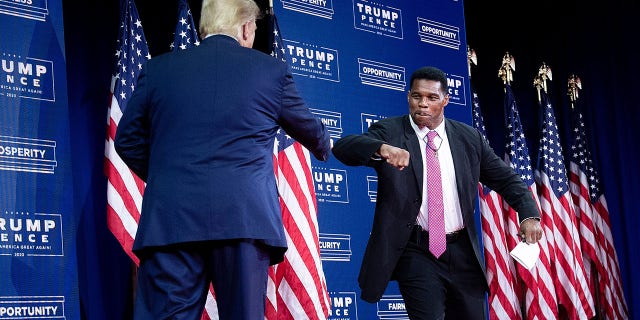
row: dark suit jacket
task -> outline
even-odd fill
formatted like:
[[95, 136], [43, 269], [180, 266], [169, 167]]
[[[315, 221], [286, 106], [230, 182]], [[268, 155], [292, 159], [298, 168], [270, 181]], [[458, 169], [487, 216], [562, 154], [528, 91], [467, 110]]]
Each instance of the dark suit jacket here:
[[243, 47], [233, 38], [223, 35], [214, 35], [202, 41], [199, 46], [154, 57], [144, 66], [137, 81], [137, 86], [120, 121], [115, 140], [116, 151], [130, 168], [146, 182], [141, 215], [133, 248], [137, 255], [145, 248], [188, 242], [240, 238], [260, 239], [275, 249], [272, 264], [282, 260], [286, 244], [273, 166], [273, 158], [275, 135], [280, 128], [303, 145], [318, 159], [327, 161], [330, 150], [330, 138], [324, 125], [309, 110], [300, 96], [285, 63], [259, 51]]
[[[377, 199], [372, 229], [364, 255], [358, 280], [362, 291], [361, 295], [364, 300], [370, 302], [378, 302], [385, 290], [398, 260], [406, 245], [420, 209], [422, 200], [423, 168], [419, 141], [410, 123], [409, 116], [387, 118], [374, 123], [365, 134], [346, 136], [335, 142], [332, 152], [337, 159], [349, 166], [370, 166], [376, 170], [378, 178]], [[539, 212], [530, 192], [525, 184], [504, 161], [497, 156], [476, 129], [461, 122], [446, 119], [445, 128], [450, 145], [456, 173], [457, 186], [464, 223], [472, 243], [479, 266], [485, 271], [482, 252], [478, 239], [474, 213], [479, 181], [501, 194], [508, 203], [519, 212], [520, 221], [530, 217], [539, 217]], [[409, 166], [401, 171], [374, 156], [383, 143], [408, 150], [411, 156]]]

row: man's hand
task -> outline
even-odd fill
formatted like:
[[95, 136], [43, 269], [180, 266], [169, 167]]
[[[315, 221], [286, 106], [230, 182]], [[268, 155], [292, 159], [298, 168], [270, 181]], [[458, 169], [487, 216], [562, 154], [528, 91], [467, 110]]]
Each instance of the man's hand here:
[[531, 219], [527, 219], [522, 222], [520, 226], [520, 234], [521, 239], [525, 241], [529, 244], [533, 244], [538, 242], [542, 237], [542, 230], [539, 219], [532, 218]]
[[410, 155], [408, 151], [404, 149], [399, 148], [386, 144], [382, 144], [378, 151], [379, 155], [384, 159], [385, 159], [387, 163], [401, 170], [408, 166], [410, 157]]

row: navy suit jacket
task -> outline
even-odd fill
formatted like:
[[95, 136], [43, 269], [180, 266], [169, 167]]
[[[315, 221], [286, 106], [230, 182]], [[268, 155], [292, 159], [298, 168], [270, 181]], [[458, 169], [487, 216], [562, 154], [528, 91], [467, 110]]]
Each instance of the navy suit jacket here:
[[119, 123], [115, 140], [115, 149], [129, 168], [146, 182], [141, 214], [133, 249], [137, 255], [146, 248], [187, 242], [244, 238], [259, 239], [273, 248], [272, 264], [282, 260], [286, 244], [273, 166], [274, 141], [277, 131], [281, 129], [308, 149], [318, 160], [327, 161], [330, 151], [330, 138], [323, 123], [310, 112], [298, 92], [286, 64], [262, 52], [240, 46], [236, 40], [225, 35], [215, 35], [204, 39], [198, 47], [167, 53], [150, 59], [143, 68], [137, 81], [136, 88]]
[[[372, 228], [365, 252], [358, 280], [362, 291], [361, 296], [365, 301], [375, 302], [380, 300], [392, 276], [393, 271], [407, 243], [419, 212], [422, 201], [423, 169], [420, 145], [416, 134], [410, 123], [409, 115], [383, 119], [373, 124], [365, 134], [346, 136], [336, 142], [332, 150], [335, 157], [346, 165], [353, 166], [365, 165], [375, 168], [378, 178], [378, 184], [376, 205]], [[446, 119], [445, 128], [449, 141], [456, 173], [456, 180], [460, 205], [465, 226], [472, 243], [476, 258], [481, 270], [485, 270], [482, 254], [483, 249], [478, 242], [476, 221], [474, 217], [475, 205], [478, 192], [478, 182], [482, 182], [500, 194], [519, 214], [520, 221], [532, 217], [539, 217], [539, 212], [530, 192], [526, 185], [514, 171], [501, 159], [494, 152], [476, 129], [459, 121]], [[410, 164], [402, 172], [374, 155], [383, 143], [408, 150], [410, 154]]]

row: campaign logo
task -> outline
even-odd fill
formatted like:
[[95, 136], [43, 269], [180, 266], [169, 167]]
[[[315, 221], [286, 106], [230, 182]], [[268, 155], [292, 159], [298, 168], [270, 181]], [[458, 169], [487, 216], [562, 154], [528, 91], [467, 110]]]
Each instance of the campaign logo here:
[[328, 19], [332, 19], [334, 12], [333, 5], [331, 0], [282, 0], [283, 8], [295, 11]]
[[404, 92], [406, 79], [405, 68], [403, 67], [365, 59], [363, 58], [358, 58], [358, 64], [359, 76], [362, 84], [380, 87]]
[[66, 315], [64, 313], [64, 306], [65, 296], [0, 296], [0, 319], [4, 319], [8, 320], [13, 319], [66, 319]]
[[6, 211], [0, 214], [0, 256], [7, 256], [20, 257], [29, 256], [63, 256], [63, 250], [62, 221], [61, 214], [34, 213], [18, 211]]
[[387, 118], [385, 116], [362, 113], [361, 114], [362, 133], [364, 133], [368, 131], [369, 126], [376, 122], [385, 118]]
[[55, 101], [53, 73], [53, 62], [46, 60], [27, 57], [22, 57], [18, 55], [6, 53], [2, 53], [2, 57], [0, 61], [0, 94], [9, 97], [15, 97], [26, 98], [38, 100]]
[[330, 136], [331, 141], [331, 146], [333, 146], [334, 140], [341, 139], [343, 131], [342, 124], [342, 117], [341, 113], [337, 112], [330, 111], [317, 109], [309, 109], [313, 114], [320, 118], [321, 122], [325, 125]]
[[457, 75], [449, 74], [447, 78], [447, 81], [449, 89], [449, 103], [456, 104], [466, 106], [466, 101], [465, 78]]
[[321, 167], [313, 167], [313, 176], [315, 187], [316, 197], [318, 202], [325, 202], [347, 203], [349, 202], [346, 170], [336, 169], [332, 169]]
[[21, 171], [52, 174], [57, 164], [55, 151], [56, 145], [56, 141], [7, 136], [0, 136], [0, 170]]
[[459, 50], [461, 44], [460, 35], [460, 31], [458, 27], [418, 17], [417, 19], [418, 23], [418, 34], [421, 41], [457, 50]]
[[408, 315], [406, 312], [405, 304], [401, 295], [384, 295], [377, 304], [377, 314], [379, 319], [384, 320], [393, 320], [408, 319]]
[[329, 292], [331, 307], [329, 314], [328, 320], [357, 320], [358, 318], [357, 313], [356, 292]]
[[351, 245], [351, 236], [348, 234], [336, 234], [320, 233], [319, 238], [320, 256], [322, 261], [332, 261], [349, 262], [352, 254]]
[[0, 0], [0, 13], [41, 21], [45, 21], [46, 17], [49, 12], [46, 0]]
[[380, 35], [399, 39], [403, 39], [402, 15], [400, 9], [382, 5], [382, 4], [365, 0], [353, 0], [353, 5], [354, 27], [355, 29], [374, 33]]
[[289, 59], [289, 66], [293, 74], [311, 78], [332, 81], [340, 83], [338, 59], [338, 51], [334, 49], [324, 47], [317, 45], [304, 43], [291, 40], [283, 39], [283, 43], [286, 55]]

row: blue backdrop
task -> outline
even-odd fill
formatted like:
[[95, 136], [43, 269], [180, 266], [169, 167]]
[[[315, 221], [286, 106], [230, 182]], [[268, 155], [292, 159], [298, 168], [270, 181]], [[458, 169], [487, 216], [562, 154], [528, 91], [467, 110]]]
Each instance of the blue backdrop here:
[[61, 1], [1, 1], [0, 7], [0, 222], [0, 319], [76, 319], [80, 317], [76, 255], [76, 222], [74, 213], [69, 112]]
[[[503, 141], [502, 85], [496, 74], [503, 54], [508, 51], [515, 55], [518, 69], [514, 85], [528, 141], [536, 143], [538, 123], [532, 79], [541, 61], [553, 67], [559, 117], [563, 119], [565, 81], [570, 71], [578, 74], [584, 82], [585, 115], [592, 134], [593, 150], [604, 184], [631, 317], [640, 318], [635, 306], [640, 304], [638, 270], [640, 257], [631, 252], [640, 235], [635, 199], [639, 196], [636, 135], [631, 129], [640, 121], [634, 94], [638, 61], [625, 46], [635, 36], [633, 15], [638, 6], [617, 1], [606, 7], [570, 2], [562, 6], [544, 0], [519, 11], [500, 0], [494, 4], [455, 1], [399, 2], [274, 0], [274, 5], [283, 36], [293, 50], [290, 57], [300, 88], [311, 106], [332, 130], [333, 138], [364, 131], [369, 124], [384, 117], [406, 113], [406, 79], [416, 67], [429, 64], [441, 67], [458, 86], [445, 116], [470, 121], [470, 102], [466, 61], [466, 37], [478, 53], [480, 63], [474, 75], [474, 86], [478, 89], [491, 141]], [[2, 281], [0, 299], [14, 306], [36, 303], [14, 298], [22, 296], [54, 297], [53, 304], [64, 301], [67, 319], [129, 319], [131, 314], [132, 265], [106, 227], [106, 180], [102, 171], [107, 106], [119, 19], [117, 1], [64, 2], [64, 37], [62, 31], [62, 4], [58, 2], [33, 1], [37, 10], [25, 10], [25, 6], [0, 0], [0, 49], [3, 61], [25, 62], [34, 60], [51, 72], [39, 78], [50, 90], [35, 91], [42, 100], [17, 95], [21, 91], [2, 87], [0, 135], [3, 147], [29, 144], [34, 138], [48, 157], [55, 150], [55, 158], [18, 159], [19, 165], [37, 165], [38, 170], [53, 170], [53, 173], [0, 169], [2, 211], [0, 217], [11, 220], [12, 214], [30, 213], [30, 219], [44, 222], [59, 218], [64, 229], [48, 230], [52, 244], [49, 256], [32, 256], [28, 249], [4, 249], [0, 262]], [[367, 168], [348, 168], [333, 159], [326, 163], [313, 163], [319, 204], [319, 217], [323, 264], [334, 303], [334, 319], [402, 318], [403, 313], [395, 286], [388, 287], [382, 305], [360, 302], [356, 279], [374, 207], [376, 180]], [[152, 55], [169, 50], [177, 12], [177, 2], [136, 1]], [[197, 20], [200, 1], [189, 1]], [[13, 7], [27, 18], [5, 12]], [[16, 231], [0, 231], [15, 240]], [[7, 81], [7, 70], [2, 69], [2, 85]], [[525, 13], [539, 12], [529, 21]], [[266, 37], [259, 32], [257, 45]]]
[[[445, 116], [470, 123], [471, 117], [463, 7], [460, 1], [430, 1], [376, 2], [363, 0], [345, 1], [289, 1], [274, 1], [275, 14], [278, 18], [289, 65], [295, 77], [299, 88], [309, 105], [328, 127], [332, 138], [336, 140], [346, 135], [365, 132], [371, 123], [384, 118], [408, 113], [407, 96], [409, 78], [414, 70], [425, 65], [436, 65], [448, 74], [451, 90], [450, 104], [445, 110]], [[371, 226], [376, 198], [377, 178], [373, 169], [365, 167], [346, 167], [334, 158], [325, 163], [312, 160], [316, 195], [319, 205], [320, 248], [332, 306], [332, 319], [406, 319], [406, 311], [395, 282], [391, 283], [380, 302], [372, 304], [361, 300], [357, 280], [360, 264]]]

